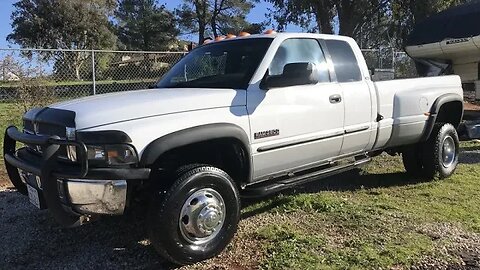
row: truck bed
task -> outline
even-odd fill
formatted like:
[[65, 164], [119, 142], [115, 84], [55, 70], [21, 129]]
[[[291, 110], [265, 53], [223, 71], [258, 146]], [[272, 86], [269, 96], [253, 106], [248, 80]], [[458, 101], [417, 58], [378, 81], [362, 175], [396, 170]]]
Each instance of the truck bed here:
[[417, 143], [421, 139], [421, 135], [425, 129], [429, 113], [436, 99], [444, 94], [451, 93], [458, 93], [463, 99], [463, 92], [461, 86], [461, 81], [459, 76], [441, 76], [437, 77], [406, 79], [373, 82], [376, 88], [378, 109], [378, 113], [384, 119], [378, 122], [378, 129], [377, 140], [374, 147], [376, 149], [386, 148]]

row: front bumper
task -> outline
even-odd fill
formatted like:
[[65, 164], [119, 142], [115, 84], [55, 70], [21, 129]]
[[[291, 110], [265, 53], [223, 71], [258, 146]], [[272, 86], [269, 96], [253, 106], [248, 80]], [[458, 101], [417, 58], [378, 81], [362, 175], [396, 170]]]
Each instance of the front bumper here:
[[[127, 198], [127, 180], [106, 180], [84, 179], [57, 179], [57, 187], [59, 194], [59, 198], [62, 204], [67, 211], [72, 211], [75, 213], [93, 215], [99, 214], [112, 215], [122, 215], [125, 209]], [[24, 183], [37, 190], [39, 194], [43, 193], [42, 183], [40, 177], [28, 172], [19, 169], [20, 178]], [[46, 208], [43, 198], [39, 202], [39, 208]]]
[[[19, 192], [27, 195], [27, 185], [32, 186], [39, 191], [46, 206], [58, 222], [67, 227], [81, 224], [85, 217], [95, 214], [104, 214], [115, 215], [122, 214], [125, 208], [127, 196], [127, 180], [148, 179], [150, 172], [150, 168], [89, 168], [86, 145], [82, 142], [65, 140], [55, 136], [44, 136], [21, 133], [17, 128], [12, 126], [6, 129], [4, 141], [4, 156], [6, 169], [10, 179]], [[61, 146], [74, 146], [77, 150], [77, 157], [80, 163], [72, 163], [60, 160], [57, 155]], [[41, 156], [31, 153], [29, 149], [25, 148], [16, 149], [16, 142], [32, 145], [40, 145], [44, 150]]]
[[127, 193], [127, 180], [96, 180], [74, 179], [64, 180], [63, 183], [65, 195], [65, 199], [68, 199], [70, 204], [74, 211], [86, 214], [96, 214], [119, 215], [123, 214], [126, 205]]

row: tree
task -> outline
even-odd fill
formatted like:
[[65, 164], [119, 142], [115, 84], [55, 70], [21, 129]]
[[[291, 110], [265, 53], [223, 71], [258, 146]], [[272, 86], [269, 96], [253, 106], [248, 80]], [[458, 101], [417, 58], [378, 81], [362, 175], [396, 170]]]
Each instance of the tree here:
[[[77, 49], [81, 50], [92, 49], [107, 49], [114, 48], [116, 41], [116, 37], [112, 30], [112, 26], [109, 20], [109, 16], [113, 14], [116, 4], [115, 0], [90, 0], [86, 1], [66, 0], [21, 0], [14, 4], [15, 9], [11, 15], [13, 32], [7, 36], [7, 40], [18, 44], [23, 47], [63, 49]], [[53, 58], [60, 65], [69, 68], [76, 79], [81, 79], [80, 72], [81, 67], [89, 57], [89, 53], [47, 52], [42, 52], [43, 58], [48, 59]]]
[[265, 28], [265, 24], [263, 23], [252, 23], [248, 25], [244, 27], [243, 27], [242, 31], [244, 31], [251, 34], [260, 34], [263, 32]]
[[30, 63], [25, 63], [17, 57], [12, 54], [11, 55], [7, 55], [2, 59], [0, 59], [0, 80], [15, 82], [15, 86], [13, 87], [6, 88], [7, 92], [12, 94], [18, 100], [18, 104], [21, 107], [16, 107], [16, 109], [23, 109], [24, 112], [34, 107], [43, 107], [55, 101], [55, 94], [54, 87], [48, 86], [49, 84], [48, 78], [44, 69], [42, 66], [35, 66]]
[[[387, 8], [389, 0], [312, 0], [267, 0], [273, 4], [275, 9], [273, 15], [274, 19], [278, 22], [280, 31], [289, 23], [297, 24], [313, 32], [319, 32], [329, 34], [334, 33], [334, 20], [336, 17], [340, 34], [352, 36], [357, 32], [362, 25], [371, 20], [371, 18]], [[312, 19], [316, 25], [311, 25]]]
[[184, 3], [175, 11], [178, 17], [181, 28], [188, 33], [198, 33], [198, 39], [199, 43], [202, 43], [206, 35], [210, 33], [215, 37], [229, 33], [234, 33], [239, 32], [246, 28], [251, 27], [251, 24], [246, 21], [246, 16], [258, 1], [259, 0], [184, 0]]
[[125, 45], [127, 49], [134, 50], [143, 50], [147, 51], [154, 50], [165, 50], [176, 38], [179, 32], [176, 26], [176, 21], [173, 13], [167, 10], [164, 5], [158, 6], [155, 0], [120, 0], [118, 8], [115, 14], [118, 21], [117, 30], [118, 28], [118, 36], [121, 42]]
[[[306, 0], [266, 0], [274, 5], [274, 9], [270, 12], [270, 18], [274, 20], [277, 24], [277, 30], [284, 30], [287, 24], [293, 23], [302, 27], [310, 32], [318, 32], [328, 34], [333, 34], [333, 28], [334, 6], [330, 0], [316, 0], [312, 1]], [[310, 23], [314, 21], [314, 26]]]
[[432, 15], [454, 6], [468, 2], [468, 0], [392, 0], [392, 13], [391, 32], [397, 36], [397, 46], [400, 47], [404, 46], [409, 34], [413, 30], [414, 26]]
[[385, 46], [401, 48], [414, 25], [431, 15], [458, 4], [468, 2], [468, 0], [348, 0], [266, 0], [275, 6], [270, 18], [277, 22], [279, 30], [284, 29], [287, 24], [291, 23], [299, 25], [309, 31], [329, 34], [334, 33], [334, 26], [338, 27], [338, 34], [354, 37], [363, 47], [378, 47]]

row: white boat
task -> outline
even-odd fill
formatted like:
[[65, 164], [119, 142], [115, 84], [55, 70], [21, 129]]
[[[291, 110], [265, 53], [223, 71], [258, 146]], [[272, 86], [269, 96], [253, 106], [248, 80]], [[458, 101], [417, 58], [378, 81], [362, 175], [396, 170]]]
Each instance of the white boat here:
[[454, 73], [460, 75], [463, 83], [473, 83], [479, 80], [480, 50], [480, 35], [474, 37], [450, 39], [444, 40], [440, 42], [419, 45], [407, 46], [405, 49], [409, 56], [415, 59], [423, 59], [444, 60], [449, 61], [452, 65]]
[[[477, 84], [477, 99], [480, 99], [480, 1], [475, 1], [468, 4], [461, 5], [432, 16], [427, 19], [416, 26], [410, 35], [405, 50], [409, 56], [416, 60], [417, 64], [417, 69], [422, 76], [438, 75], [452, 72], [460, 76], [465, 87], [472, 89]], [[433, 74], [436, 72], [440, 74]]]

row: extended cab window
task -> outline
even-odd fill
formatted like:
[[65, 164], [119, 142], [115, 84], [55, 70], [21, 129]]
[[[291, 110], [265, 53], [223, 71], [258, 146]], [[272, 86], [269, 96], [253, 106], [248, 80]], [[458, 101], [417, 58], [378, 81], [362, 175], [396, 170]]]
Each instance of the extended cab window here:
[[246, 89], [250, 80], [265, 54], [272, 41], [270, 38], [261, 38], [257, 39], [247, 39], [216, 42], [198, 47], [188, 54], [170, 70], [158, 84], [158, 88], [223, 88]]
[[350, 46], [347, 42], [339, 40], [325, 40], [327, 47], [332, 59], [338, 83], [339, 82], [353, 82], [362, 80], [361, 72], [356, 58], [354, 53]]
[[282, 75], [284, 68], [287, 64], [298, 63], [309, 63], [314, 64], [315, 68], [316, 76], [319, 82], [330, 82], [330, 76], [324, 54], [317, 40], [313, 39], [286, 39], [278, 49], [273, 59], [269, 68], [269, 75], [271, 76]]

